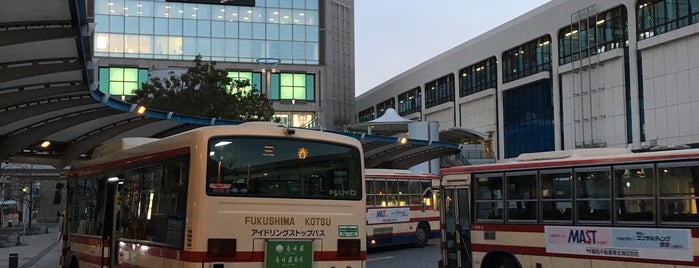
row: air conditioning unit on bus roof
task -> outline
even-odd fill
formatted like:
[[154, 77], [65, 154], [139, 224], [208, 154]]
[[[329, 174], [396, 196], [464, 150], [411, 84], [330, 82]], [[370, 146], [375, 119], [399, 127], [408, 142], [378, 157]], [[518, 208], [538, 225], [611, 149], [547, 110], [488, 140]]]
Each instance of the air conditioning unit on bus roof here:
[[160, 139], [155, 138], [133, 137], [126, 137], [128, 138], [123, 138], [111, 140], [106, 142], [100, 146], [95, 148], [92, 154], [92, 158], [97, 158], [105, 156], [114, 153], [126, 150], [135, 147], [148, 143], [159, 140]]

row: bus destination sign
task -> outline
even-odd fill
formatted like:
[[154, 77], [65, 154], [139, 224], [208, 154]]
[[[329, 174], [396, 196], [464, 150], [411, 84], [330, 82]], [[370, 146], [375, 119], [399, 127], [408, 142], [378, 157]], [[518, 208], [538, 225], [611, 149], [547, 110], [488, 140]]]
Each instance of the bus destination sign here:
[[255, 0], [167, 0], [167, 2], [177, 2], [190, 3], [201, 4], [222, 5], [245, 6], [255, 7]]

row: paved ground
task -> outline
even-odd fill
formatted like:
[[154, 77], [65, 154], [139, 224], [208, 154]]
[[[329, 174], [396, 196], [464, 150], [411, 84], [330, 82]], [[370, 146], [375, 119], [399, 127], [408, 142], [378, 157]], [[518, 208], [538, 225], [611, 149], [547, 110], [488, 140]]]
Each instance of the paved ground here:
[[20, 246], [16, 246], [4, 247], [0, 248], [0, 268], [5, 268], [10, 267], [9, 258], [10, 254], [18, 253], [18, 268], [54, 268], [59, 267], [59, 260], [61, 249], [58, 239], [59, 236], [57, 224], [46, 224], [38, 223], [46, 227], [47, 232], [40, 234], [24, 236]]

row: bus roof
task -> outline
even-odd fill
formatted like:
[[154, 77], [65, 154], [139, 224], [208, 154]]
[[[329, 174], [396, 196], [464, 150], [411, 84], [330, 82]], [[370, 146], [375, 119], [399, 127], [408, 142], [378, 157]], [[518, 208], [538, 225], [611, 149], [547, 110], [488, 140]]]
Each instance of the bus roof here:
[[497, 171], [540, 168], [572, 167], [576, 166], [602, 164], [610, 164], [614, 163], [619, 164], [634, 162], [652, 161], [662, 159], [675, 160], [695, 160], [699, 159], [699, 149], [690, 149], [644, 152], [635, 152], [625, 149], [603, 148], [595, 148], [591, 149], [581, 149], [523, 154], [516, 158], [502, 162], [491, 164], [451, 167], [441, 169], [441, 174], [452, 173]]

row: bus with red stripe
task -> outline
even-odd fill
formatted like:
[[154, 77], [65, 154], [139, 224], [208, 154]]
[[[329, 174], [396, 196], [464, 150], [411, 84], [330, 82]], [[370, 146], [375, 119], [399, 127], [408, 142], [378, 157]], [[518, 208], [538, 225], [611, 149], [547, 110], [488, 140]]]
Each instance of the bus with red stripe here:
[[236, 267], [329, 267], [360, 268], [366, 266], [366, 220], [362, 148], [358, 140], [346, 136], [320, 131], [288, 128], [274, 123], [250, 122], [234, 126], [212, 126], [199, 128], [161, 139], [126, 138], [98, 147], [93, 153], [93, 159], [75, 164], [69, 173], [67, 186], [68, 198], [62, 242], [61, 266], [67, 268], [108, 267], [200, 267], [213, 268]]
[[493, 164], [442, 168], [440, 181], [441, 247], [440, 268], [497, 267], [529, 267], [533, 268], [570, 267], [600, 268], [607, 267], [699, 267], [699, 150], [678, 145], [670, 150], [646, 150], [638, 152], [612, 148], [585, 149], [523, 154], [514, 159]]
[[414, 174], [409, 170], [387, 169], [365, 169], [366, 180], [367, 224], [367, 240], [369, 249], [390, 246], [411, 244], [417, 247], [423, 247], [427, 245], [430, 238], [439, 238], [439, 212], [437, 208], [437, 188], [439, 184], [439, 176], [430, 174]]

